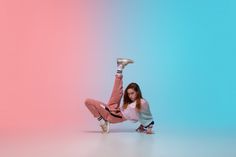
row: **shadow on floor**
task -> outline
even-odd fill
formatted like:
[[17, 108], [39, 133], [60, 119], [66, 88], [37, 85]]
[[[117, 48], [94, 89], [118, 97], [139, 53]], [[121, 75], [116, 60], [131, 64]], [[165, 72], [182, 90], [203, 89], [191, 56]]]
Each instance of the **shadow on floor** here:
[[[136, 133], [135, 129], [110, 129], [109, 133]], [[83, 130], [80, 132], [87, 133], [99, 133], [100, 135], [101, 131], [95, 130]]]

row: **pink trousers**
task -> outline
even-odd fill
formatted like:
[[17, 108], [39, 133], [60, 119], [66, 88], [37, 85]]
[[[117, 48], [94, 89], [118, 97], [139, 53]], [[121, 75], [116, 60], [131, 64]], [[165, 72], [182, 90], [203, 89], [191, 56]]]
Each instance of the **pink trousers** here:
[[113, 87], [112, 93], [110, 98], [107, 104], [104, 103], [100, 101], [88, 98], [85, 100], [85, 104], [86, 106], [96, 119], [97, 118], [101, 116], [104, 117], [102, 118], [112, 123], [117, 123], [122, 122], [126, 120], [120, 110], [120, 107], [121, 99], [123, 95], [123, 75], [115, 75], [115, 81]]

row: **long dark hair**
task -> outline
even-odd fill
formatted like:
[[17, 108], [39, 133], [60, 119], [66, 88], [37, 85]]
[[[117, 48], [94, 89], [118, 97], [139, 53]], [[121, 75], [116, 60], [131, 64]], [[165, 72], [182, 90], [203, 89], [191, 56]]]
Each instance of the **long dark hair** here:
[[132, 101], [129, 97], [128, 94], [128, 89], [132, 89], [137, 92], [136, 105], [136, 109], [139, 110], [141, 109], [141, 100], [143, 97], [142, 98], [142, 93], [138, 84], [137, 83], [133, 83], [133, 82], [129, 84], [126, 88], [124, 92], [123, 104], [123, 108], [126, 109], [129, 104], [133, 102]]

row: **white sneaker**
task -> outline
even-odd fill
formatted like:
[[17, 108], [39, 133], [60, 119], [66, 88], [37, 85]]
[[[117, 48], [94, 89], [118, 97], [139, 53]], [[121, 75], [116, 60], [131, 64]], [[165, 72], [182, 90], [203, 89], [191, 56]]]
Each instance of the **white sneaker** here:
[[127, 64], [134, 63], [134, 61], [130, 59], [124, 58], [117, 58], [117, 66], [120, 66], [121, 64], [122, 68], [123, 70], [124, 68]]
[[107, 121], [105, 121], [105, 124], [101, 124], [100, 126], [102, 130], [102, 133], [108, 133], [109, 131], [109, 125], [111, 124]]
[[106, 133], [109, 133], [110, 125], [111, 124], [107, 121], [105, 122], [106, 124], [106, 128], [107, 126]]

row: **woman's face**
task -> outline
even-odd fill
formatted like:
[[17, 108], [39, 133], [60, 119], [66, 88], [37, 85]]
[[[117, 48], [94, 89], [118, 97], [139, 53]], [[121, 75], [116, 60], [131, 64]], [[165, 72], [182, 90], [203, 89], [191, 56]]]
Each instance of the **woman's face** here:
[[130, 88], [127, 90], [128, 96], [130, 99], [130, 100], [135, 101], [137, 98], [137, 93], [134, 89]]

